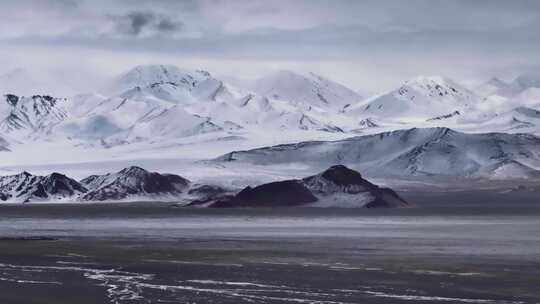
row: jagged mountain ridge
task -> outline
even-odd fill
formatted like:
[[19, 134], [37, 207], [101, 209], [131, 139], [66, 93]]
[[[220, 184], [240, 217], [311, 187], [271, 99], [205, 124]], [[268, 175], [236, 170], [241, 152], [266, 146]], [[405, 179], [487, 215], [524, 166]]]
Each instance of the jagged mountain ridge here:
[[16, 175], [6, 176], [0, 176], [0, 201], [24, 202], [71, 199], [77, 199], [83, 194], [87, 192], [86, 188], [78, 182], [66, 176], [56, 172], [46, 176], [39, 176], [33, 175], [27, 172], [24, 172]]
[[59, 173], [53, 173], [47, 176], [36, 176], [26, 172], [8, 176], [0, 176], [0, 201], [16, 203], [65, 201], [72, 202], [115, 201], [182, 201], [184, 206], [211, 207], [217, 208], [230, 207], [288, 207], [293, 206], [354, 208], [363, 207], [406, 207], [410, 205], [390, 189], [381, 188], [362, 178], [359, 173], [344, 166], [337, 165], [330, 168], [319, 174], [302, 179], [281, 181], [264, 184], [254, 187], [247, 187], [238, 192], [213, 185], [195, 184], [179, 175], [151, 172], [135, 166], [125, 168], [115, 173], [88, 176], [79, 182]]
[[161, 174], [154, 172], [149, 172], [139, 167], [129, 167], [118, 172], [104, 175], [94, 175], [81, 180], [81, 184], [90, 189], [82, 198], [82, 200], [91, 201], [123, 200], [137, 198], [150, 198], [153, 196], [174, 196], [183, 193], [188, 187], [190, 183], [189, 180], [185, 179], [180, 176], [172, 174]]
[[495, 133], [473, 134], [462, 133], [446, 128], [437, 128], [419, 129], [415, 128], [351, 138], [347, 140], [307, 142], [269, 147], [245, 151], [232, 152], [220, 157], [217, 161], [232, 161], [261, 164], [304, 163], [316, 166], [325, 166], [338, 163], [350, 166], [372, 176], [427, 176], [431, 175], [461, 177], [481, 176], [507, 178], [517, 178], [538, 177], [540, 165], [540, 138], [527, 134], [513, 134]]
[[207, 71], [193, 71], [182, 69], [172, 65], [139, 65], [114, 79], [108, 90], [113, 92], [120, 93], [128, 91], [136, 88], [141, 89], [158, 89], [162, 86], [166, 87], [173, 87], [179, 90], [190, 92], [200, 87], [205, 81], [212, 80], [218, 82]]
[[83, 179], [79, 182], [57, 172], [46, 176], [33, 175], [27, 172], [8, 176], [0, 176], [0, 200], [10, 202], [66, 201], [116, 201], [140, 199], [155, 200], [165, 200], [176, 199], [189, 188], [190, 181], [174, 174], [161, 174], [154, 172], [150, 172], [138, 167], [129, 167], [114, 173], [103, 175], [93, 175]]

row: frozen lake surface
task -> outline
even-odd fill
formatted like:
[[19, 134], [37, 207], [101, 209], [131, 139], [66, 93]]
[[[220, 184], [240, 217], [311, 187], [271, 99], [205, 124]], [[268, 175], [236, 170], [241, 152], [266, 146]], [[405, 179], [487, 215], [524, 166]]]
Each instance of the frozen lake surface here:
[[536, 303], [540, 300], [540, 206], [533, 204], [506, 204], [447, 207], [436, 206], [401, 210], [349, 210], [323, 209], [197, 210], [172, 207], [168, 205], [139, 203], [106, 205], [52, 205], [0, 206], [0, 299], [4, 303], [31, 303], [34, 298], [41, 303], [408, 303]]

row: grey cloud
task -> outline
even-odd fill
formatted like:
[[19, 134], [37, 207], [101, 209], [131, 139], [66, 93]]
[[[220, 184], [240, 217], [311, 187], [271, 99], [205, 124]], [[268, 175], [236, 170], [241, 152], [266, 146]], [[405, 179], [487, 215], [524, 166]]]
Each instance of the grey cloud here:
[[182, 58], [202, 58], [210, 60], [234, 60], [240, 64], [247, 61], [269, 63], [280, 61], [297, 62], [317, 66], [318, 62], [361, 62], [366, 74], [388, 71], [392, 74], [447, 73], [459, 68], [467, 74], [481, 72], [502, 74], [513, 66], [517, 72], [537, 65], [540, 59], [540, 1], [534, 0], [407, 0], [272, 0], [163, 0], [159, 1], [131, 0], [23, 0], [22, 1], [0, 1], [0, 28], [0, 44], [23, 47], [27, 50], [44, 48], [58, 50], [66, 47], [110, 52], [118, 55], [143, 56], [151, 53], [156, 62], [168, 56]]
[[160, 14], [157, 14], [151, 11], [134, 11], [122, 16], [112, 16], [112, 18], [115, 23], [115, 29], [118, 33], [129, 36], [139, 36], [144, 33], [167, 35], [174, 34], [181, 31], [183, 27], [183, 23], [168, 16]]

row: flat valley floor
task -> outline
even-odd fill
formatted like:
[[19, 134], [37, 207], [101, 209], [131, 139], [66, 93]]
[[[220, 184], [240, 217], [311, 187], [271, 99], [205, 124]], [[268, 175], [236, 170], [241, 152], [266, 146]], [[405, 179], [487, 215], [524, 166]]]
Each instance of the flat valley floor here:
[[534, 202], [540, 194], [534, 192], [507, 194], [461, 192], [457, 193], [403, 193], [405, 197], [418, 203], [418, 208], [385, 210], [311, 209], [239, 209], [217, 210], [189, 209], [153, 203], [95, 204], [0, 205], [0, 303], [12, 304], [135, 303], [306, 303], [326, 304], [351, 303], [540, 303], [540, 202]]

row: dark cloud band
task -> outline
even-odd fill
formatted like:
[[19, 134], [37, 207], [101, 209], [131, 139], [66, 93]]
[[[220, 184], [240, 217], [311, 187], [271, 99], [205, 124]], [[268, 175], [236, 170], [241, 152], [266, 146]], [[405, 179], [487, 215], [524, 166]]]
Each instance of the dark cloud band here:
[[182, 22], [166, 15], [158, 14], [151, 11], [134, 11], [125, 15], [119, 16], [110, 16], [115, 24], [114, 30], [115, 30], [117, 34], [136, 37], [146, 33], [149, 35], [171, 35], [182, 31], [183, 26]]

